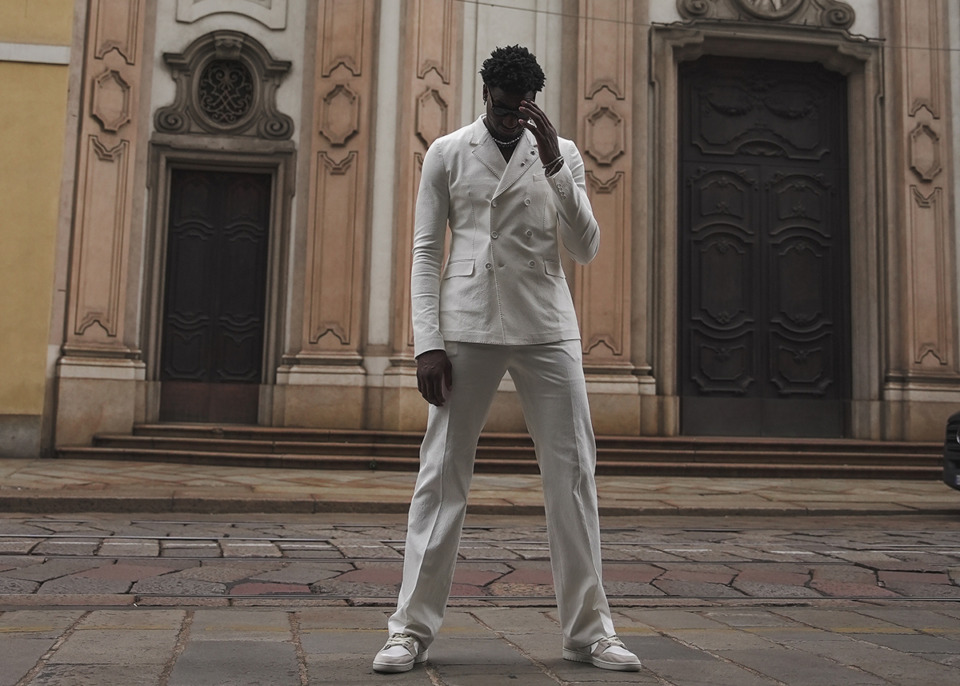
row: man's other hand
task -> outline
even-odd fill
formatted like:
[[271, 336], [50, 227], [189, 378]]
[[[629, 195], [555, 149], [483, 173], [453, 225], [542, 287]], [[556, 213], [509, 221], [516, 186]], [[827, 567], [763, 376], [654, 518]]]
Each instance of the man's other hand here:
[[417, 373], [418, 389], [425, 400], [429, 403], [439, 407], [444, 404], [445, 398], [452, 385], [452, 365], [445, 350], [432, 350], [423, 353], [416, 358], [417, 364]]

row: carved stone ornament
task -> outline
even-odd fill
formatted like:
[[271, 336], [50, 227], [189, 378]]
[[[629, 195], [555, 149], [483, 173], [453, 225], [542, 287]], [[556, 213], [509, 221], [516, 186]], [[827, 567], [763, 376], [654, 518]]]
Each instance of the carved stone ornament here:
[[158, 109], [155, 115], [155, 125], [158, 132], [183, 134], [196, 133], [249, 136], [273, 140], [287, 140], [293, 135], [293, 119], [277, 110], [276, 90], [291, 66], [291, 62], [275, 60], [259, 42], [243, 33], [225, 30], [210, 33], [197, 39], [182, 53], [165, 53], [164, 58], [176, 83], [176, 97], [171, 105]]
[[678, 13], [687, 21], [706, 20], [733, 21], [760, 23], [780, 23], [838, 29], [848, 29], [855, 21], [855, 12], [850, 5], [840, 0], [677, 0]]

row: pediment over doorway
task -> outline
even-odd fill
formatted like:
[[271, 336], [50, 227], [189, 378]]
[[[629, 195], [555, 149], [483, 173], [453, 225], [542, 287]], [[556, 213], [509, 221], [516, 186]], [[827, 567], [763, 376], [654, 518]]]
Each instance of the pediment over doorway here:
[[749, 22], [765, 24], [779, 23], [835, 29], [847, 29], [854, 24], [855, 12], [850, 5], [839, 0], [677, 0], [677, 9], [683, 19], [688, 21], [707, 20]]

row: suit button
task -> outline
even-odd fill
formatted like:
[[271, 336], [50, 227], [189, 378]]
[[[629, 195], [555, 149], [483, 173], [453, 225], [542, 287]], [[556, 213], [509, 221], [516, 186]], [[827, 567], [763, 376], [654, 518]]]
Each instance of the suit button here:
[[492, 201], [492, 206], [495, 207], [497, 207], [497, 201], [495, 200]]
[[532, 237], [533, 233], [531, 230], [527, 230], [524, 234], [528, 237]]
[[528, 207], [531, 203], [531, 199], [529, 198], [525, 198], [524, 200], [524, 204]]
[[496, 239], [499, 237], [499, 233], [495, 231], [491, 233], [491, 238], [495, 240]]
[[485, 265], [485, 269], [490, 270], [492, 269], [492, 264], [490, 263], [486, 263]]
[[531, 267], [535, 267], [535, 262], [534, 260], [530, 260], [528, 263], [529, 266]]

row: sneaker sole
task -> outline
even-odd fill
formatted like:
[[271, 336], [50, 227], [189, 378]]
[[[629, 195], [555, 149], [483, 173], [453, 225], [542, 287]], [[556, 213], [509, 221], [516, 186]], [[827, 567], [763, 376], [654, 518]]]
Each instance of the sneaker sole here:
[[420, 664], [426, 661], [428, 656], [426, 650], [424, 652], [416, 656], [411, 662], [399, 664], [389, 663], [383, 663], [373, 662], [373, 667], [374, 671], [382, 673], [402, 673], [412, 670], [415, 665]]
[[564, 648], [562, 652], [563, 659], [571, 661], [586, 663], [591, 664], [598, 668], [615, 671], [640, 671], [642, 666], [640, 663], [618, 663], [602, 661], [588, 655], [572, 650]]

